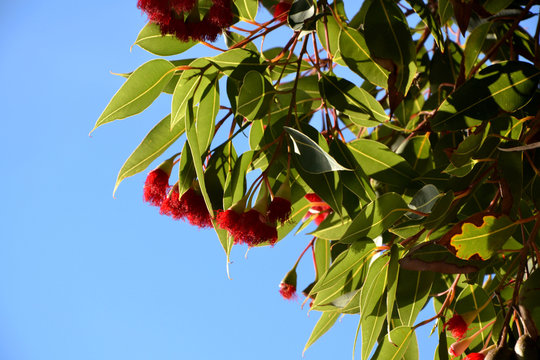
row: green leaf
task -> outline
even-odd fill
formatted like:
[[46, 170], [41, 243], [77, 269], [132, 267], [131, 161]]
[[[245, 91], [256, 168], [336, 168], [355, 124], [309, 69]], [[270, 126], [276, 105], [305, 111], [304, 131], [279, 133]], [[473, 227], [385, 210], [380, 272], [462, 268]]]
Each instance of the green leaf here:
[[444, 220], [450, 209], [451, 204], [454, 200], [454, 195], [453, 191], [449, 191], [440, 198], [437, 201], [432, 209], [431, 213], [428, 217], [424, 223], [424, 227], [427, 229], [433, 229], [440, 225], [440, 223]]
[[158, 97], [165, 86], [172, 79], [174, 66], [171, 62], [163, 59], [154, 59], [142, 65], [133, 72], [113, 97], [103, 112], [98, 119], [92, 131], [102, 125], [116, 120], [125, 118], [139, 113], [146, 109]]
[[393, 152], [385, 145], [377, 141], [365, 139], [359, 139], [349, 143], [348, 146], [358, 162], [360, 166], [368, 176], [385, 183], [398, 186], [406, 186], [410, 184], [417, 175], [408, 162], [399, 155]]
[[178, 124], [171, 131], [170, 124], [170, 115], [168, 115], [158, 123], [154, 127], [145, 137], [125, 162], [120, 170], [114, 187], [113, 196], [121, 182], [126, 178], [134, 175], [144, 170], [168, 148], [184, 133], [184, 124]]
[[213, 139], [215, 130], [215, 120], [220, 109], [220, 101], [218, 77], [214, 77], [213, 81], [204, 93], [197, 108], [196, 117], [196, 131], [199, 141], [199, 150], [201, 154], [205, 154], [207, 151]]
[[245, 175], [250, 169], [255, 151], [246, 151], [240, 156], [236, 162], [232, 172], [229, 173], [225, 185], [223, 201], [223, 209], [227, 209], [242, 198], [246, 189], [246, 179]]
[[[409, 208], [422, 212], [429, 214], [434, 206], [437, 200], [442, 196], [434, 185], [428, 184], [421, 188], [413, 197], [409, 204]], [[407, 213], [406, 216], [411, 219], [416, 220], [420, 219], [423, 217], [417, 214], [411, 213]]]
[[482, 70], [476, 75], [465, 83], [442, 103], [434, 117], [430, 118], [431, 128], [436, 131], [447, 130], [458, 130], [478, 125], [484, 120], [489, 120], [496, 117], [501, 110], [510, 113], [517, 110], [529, 102], [537, 88], [540, 71], [528, 63], [516, 61], [508, 61], [492, 65]]
[[355, 217], [340, 241], [344, 243], [350, 243], [358, 239], [365, 237], [373, 239], [380, 235], [406, 213], [408, 208], [405, 202], [401, 196], [395, 193], [385, 193], [370, 204], [366, 205], [359, 214]]
[[318, 302], [324, 304], [339, 296], [356, 289], [362, 279], [362, 272], [366, 270], [374, 246], [373, 242], [366, 240], [361, 240], [355, 242], [333, 262], [329, 269], [315, 285], [311, 291], [312, 295], [330, 289], [333, 293]]
[[316, 281], [318, 281], [326, 272], [330, 266], [331, 260], [330, 242], [323, 239], [317, 238], [315, 241], [313, 249], [314, 249], [314, 255], [316, 271]]
[[288, 21], [289, 25], [292, 29], [296, 31], [305, 30], [313, 30], [310, 25], [313, 25], [309, 20], [314, 17], [316, 12], [316, 8], [312, 0], [294, 0], [291, 6], [288, 16]]
[[434, 16], [432, 14], [429, 7], [421, 0], [407, 0], [408, 3], [421, 18], [424, 24], [429, 28], [437, 46], [441, 49], [444, 45], [444, 38], [442, 34], [441, 27]]
[[467, 39], [467, 40], [464, 52], [464, 56], [465, 74], [468, 75], [476, 63], [482, 50], [488, 40], [488, 33], [491, 31], [493, 24], [492, 22], [487, 22], [475, 28]]
[[216, 56], [208, 58], [206, 59], [213, 64], [222, 72], [229, 77], [237, 80], [241, 82], [248, 71], [255, 70], [261, 72], [265, 71], [266, 65], [261, 63], [260, 55], [247, 49], [237, 48], [222, 53]]
[[149, 22], [140, 31], [134, 44], [151, 53], [160, 56], [168, 56], [180, 54], [198, 43], [194, 41], [182, 42], [177, 37], [171, 34], [162, 35], [159, 27], [156, 23]]
[[413, 326], [414, 323], [420, 311], [424, 306], [428, 298], [433, 282], [435, 273], [428, 271], [410, 271], [402, 268], [399, 274], [396, 296], [399, 317], [403, 325]]
[[269, 111], [272, 98], [275, 91], [271, 83], [257, 71], [250, 71], [245, 75], [239, 94], [237, 112], [249, 120], [254, 121], [252, 120], [262, 119]]
[[514, 0], [486, 0], [483, 4], [484, 9], [492, 14], [495, 14], [509, 6], [513, 1]]
[[175, 126], [179, 122], [184, 119], [189, 101], [193, 99], [193, 105], [197, 105], [208, 86], [210, 86], [213, 82], [214, 77], [217, 76], [217, 70], [211, 66], [211, 63], [207, 60], [203, 58], [195, 59], [189, 66], [193, 68], [189, 70], [184, 70], [179, 80], [178, 81], [173, 94], [171, 106], [171, 126]]
[[407, 92], [415, 75], [416, 69], [415, 63], [416, 53], [407, 21], [402, 11], [394, 1], [386, 0], [375, 0], [368, 8], [365, 19], [364, 28], [366, 43], [373, 57], [380, 59], [390, 60], [393, 64], [384, 66], [387, 70], [391, 70], [395, 78], [392, 75], [389, 80], [389, 91], [393, 88], [404, 96]]
[[[339, 48], [339, 39], [340, 25], [336, 19], [332, 16], [326, 15], [317, 20], [316, 26], [317, 34], [319, 40], [322, 45], [333, 57], [333, 61], [341, 65], [345, 65], [340, 53]], [[327, 46], [326, 37], [328, 33], [328, 39], [330, 46]]]
[[193, 99], [190, 99], [186, 106], [187, 110], [185, 118], [184, 116], [187, 140], [189, 144], [192, 154], [193, 164], [198, 179], [200, 190], [202, 194], [209, 212], [212, 216], [212, 222], [221, 244], [227, 256], [227, 264], [228, 262], [231, 249], [233, 244], [226, 231], [219, 228], [214, 220], [212, 203], [206, 187], [205, 176], [201, 157], [202, 155], [199, 150], [200, 148], [195, 123], [194, 106]]
[[365, 90], [356, 86], [348, 80], [327, 75], [323, 75], [319, 83], [321, 92], [329, 103], [337, 110], [348, 116], [352, 122], [359, 126], [365, 126], [367, 127], [376, 126], [388, 120], [388, 116], [385, 112], [383, 108], [373, 96]]
[[353, 155], [345, 143], [344, 143], [338, 139], [334, 139], [330, 146], [330, 153], [339, 163], [343, 164], [348, 168], [352, 169], [352, 171], [346, 171], [338, 173], [344, 186], [355, 194], [360, 200], [363, 205], [376, 199], [376, 195], [371, 186], [369, 178], [358, 164]]
[[387, 314], [387, 332], [391, 333], [392, 315], [393, 311], [396, 300], [396, 296], [397, 290], [398, 280], [400, 269], [399, 264], [400, 252], [398, 247], [395, 243], [390, 250], [390, 258], [389, 263], [387, 268], [386, 279], [387, 286], [386, 307], [388, 309]]
[[254, 21], [257, 14], [259, 2], [258, 0], [237, 0], [233, 2], [233, 3], [237, 10], [240, 18], [249, 20]]
[[471, 134], [460, 143], [455, 151], [451, 154], [450, 160], [453, 165], [457, 167], [461, 167], [465, 165], [469, 162], [481, 145], [484, 137], [483, 132], [475, 134]]
[[351, 170], [342, 166], [316, 143], [307, 136], [295, 129], [288, 127], [284, 127], [284, 129], [290, 136], [294, 145], [294, 154], [304, 171], [314, 174], [318, 174], [337, 171]]
[[178, 173], [178, 191], [180, 197], [192, 186], [193, 181], [196, 177], [195, 167], [194, 167], [191, 150], [188, 142], [186, 140], [183, 147], [180, 158]]
[[434, 157], [429, 138], [429, 134], [419, 136], [415, 136], [406, 141], [395, 151], [400, 155], [408, 162], [417, 173], [422, 174], [434, 169]]
[[310, 336], [310, 337], [305, 346], [302, 354], [304, 354], [306, 350], [331, 328], [337, 320], [340, 314], [339, 312], [323, 312], [317, 323], [314, 328]]
[[438, 13], [441, 21], [441, 25], [445, 25], [447, 22], [451, 17], [453, 13], [453, 7], [451, 3], [451, 0], [440, 0], [438, 6]]
[[468, 222], [464, 222], [461, 226], [461, 233], [458, 233], [451, 238], [451, 244], [457, 251], [456, 255], [460, 258], [467, 260], [476, 255], [485, 260], [493, 256], [497, 251], [501, 249], [504, 244], [513, 233], [517, 225], [509, 217], [505, 216], [496, 217], [492, 215], [487, 215], [482, 217], [482, 222], [478, 225]]
[[351, 70], [359, 75], [363, 78], [375, 85], [384, 88], [388, 88], [388, 77], [389, 71], [384, 68], [375, 61], [367, 46], [363, 35], [357, 30], [352, 28], [344, 27], [341, 30], [339, 37], [339, 49], [344, 61]]
[[415, 353], [418, 354], [416, 337], [414, 329], [405, 326], [401, 326], [392, 330], [387, 337], [384, 337], [383, 342], [379, 345], [373, 359], [396, 360], [400, 360], [410, 354], [409, 347], [413, 347], [412, 354], [413, 357]]
[[377, 341], [386, 319], [387, 305], [385, 293], [386, 283], [386, 276], [387, 258], [379, 257], [370, 267], [364, 284], [361, 291], [360, 299], [362, 344], [361, 355], [361, 359], [367, 359]]

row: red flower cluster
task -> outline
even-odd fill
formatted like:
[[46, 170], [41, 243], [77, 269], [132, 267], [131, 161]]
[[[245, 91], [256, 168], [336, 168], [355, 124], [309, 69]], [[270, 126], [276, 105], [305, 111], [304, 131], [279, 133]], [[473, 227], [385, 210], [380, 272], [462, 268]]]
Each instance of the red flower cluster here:
[[180, 197], [179, 196], [178, 188], [176, 185], [171, 192], [170, 196], [164, 200], [160, 208], [160, 214], [171, 216], [174, 220], [187, 219], [191, 225], [197, 226], [200, 228], [205, 228], [212, 227], [211, 217], [209, 213], [202, 195], [192, 188], [187, 191]]
[[468, 355], [462, 360], [484, 360], [485, 357], [486, 356], [480, 353], [472, 353]]
[[162, 34], [172, 34], [182, 41], [187, 42], [191, 39], [195, 41], [214, 41], [224, 28], [232, 25], [233, 17], [231, 6], [231, 0], [212, 0], [213, 4], [201, 21], [199, 14], [199, 10], [196, 0], [138, 0], [137, 6], [147, 14], [150, 21], [159, 25]]
[[232, 209], [218, 212], [216, 219], [217, 223], [223, 229], [227, 230], [234, 239], [235, 244], [246, 244], [251, 247], [267, 242], [268, 242], [272, 245], [276, 243], [278, 238], [276, 226], [268, 223], [268, 218], [255, 209], [251, 209], [247, 212], [239, 213]]
[[451, 332], [452, 336], [459, 340], [459, 339], [463, 338], [468, 329], [468, 325], [461, 315], [457, 314], [454, 314], [453, 317], [444, 324], [444, 328], [447, 329], [446, 328]]
[[308, 214], [306, 214], [306, 218], [313, 214], [315, 216], [314, 220], [315, 224], [319, 225], [319, 224], [323, 222], [330, 213], [331, 207], [325, 203], [323, 201], [317, 194], [313, 193], [305, 194], [305, 198], [312, 203], [316, 203], [318, 204], [313, 206], [308, 210]]

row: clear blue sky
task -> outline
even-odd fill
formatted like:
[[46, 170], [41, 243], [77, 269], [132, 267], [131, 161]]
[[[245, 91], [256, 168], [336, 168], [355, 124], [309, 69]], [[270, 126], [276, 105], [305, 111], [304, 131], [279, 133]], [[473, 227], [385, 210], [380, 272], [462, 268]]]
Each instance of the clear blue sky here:
[[[140, 49], [130, 47], [146, 19], [136, 7], [136, 0], [96, 1], [0, 1], [0, 101], [2, 108], [0, 139], [2, 205], [0, 212], [0, 360], [117, 360], [298, 359], [319, 314], [300, 309], [300, 302], [285, 302], [278, 294], [278, 283], [310, 239], [307, 235], [291, 237], [271, 248], [253, 250], [244, 258], [245, 247], [234, 250], [231, 267], [232, 281], [227, 279], [224, 254], [212, 230], [201, 231], [161, 216], [142, 202], [143, 175], [130, 178], [122, 184], [114, 200], [111, 195], [117, 172], [127, 157], [154, 123], [167, 113], [170, 98], [164, 97], [142, 115], [108, 125], [87, 136], [100, 113], [123, 80], [108, 72], [128, 72], [153, 57]], [[350, 359], [357, 318], [348, 315], [306, 353], [305, 359]], [[311, 282], [312, 266], [307, 258], [300, 266], [299, 288]], [[422, 359], [432, 359], [433, 349], [431, 345]], [[422, 346], [427, 336], [424, 332], [418, 335]]]

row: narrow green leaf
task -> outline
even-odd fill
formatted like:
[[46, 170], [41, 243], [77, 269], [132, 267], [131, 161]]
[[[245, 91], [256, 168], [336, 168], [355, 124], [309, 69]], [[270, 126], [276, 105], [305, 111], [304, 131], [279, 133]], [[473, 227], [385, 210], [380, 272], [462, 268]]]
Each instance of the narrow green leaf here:
[[431, 128], [436, 131], [447, 130], [458, 130], [478, 125], [484, 120], [489, 120], [496, 117], [501, 110], [510, 113], [517, 110], [529, 102], [537, 88], [540, 75], [540, 71], [530, 64], [517, 61], [508, 61], [492, 65], [482, 70], [476, 75], [465, 83], [442, 103], [434, 117], [430, 118]]
[[271, 83], [262, 75], [257, 71], [249, 71], [245, 76], [239, 91], [237, 112], [246, 118], [251, 121], [261, 119], [268, 113], [273, 95], [275, 91]]
[[305, 346], [302, 354], [304, 354], [306, 350], [331, 328], [337, 320], [340, 314], [339, 312], [323, 312], [320, 318], [314, 328]]
[[393, 185], [402, 186], [409, 185], [418, 174], [416, 173], [405, 159], [399, 155], [393, 152], [385, 145], [377, 141], [365, 139], [359, 139], [349, 143], [348, 146], [352, 153], [355, 157], [361, 167], [367, 175], [379, 181]]
[[386, 69], [392, 69], [393, 76], [391, 77], [393, 84], [389, 83], [389, 90], [395, 88], [402, 96], [406, 95], [409, 88], [415, 75], [416, 69], [415, 63], [416, 53], [407, 21], [403, 13], [395, 1], [385, 0], [374, 0], [368, 9], [365, 17], [364, 30], [366, 43], [373, 57], [389, 60], [394, 64], [392, 66], [386, 65]]
[[125, 162], [120, 170], [114, 187], [113, 196], [121, 182], [126, 178], [134, 175], [144, 170], [183, 134], [184, 130], [184, 123], [178, 124], [171, 131], [170, 122], [170, 115], [168, 115], [158, 123], [146, 136]]
[[242, 81], [247, 72], [254, 70], [262, 72], [266, 69], [266, 65], [261, 63], [261, 59], [258, 53], [246, 49], [236, 48], [222, 53], [216, 56], [208, 58], [206, 59], [213, 64], [222, 72], [229, 77], [237, 80]]
[[472, 68], [474, 67], [485, 44], [488, 40], [488, 34], [492, 28], [493, 24], [492, 22], [487, 22], [475, 28], [467, 39], [467, 40], [464, 52], [464, 56], [465, 74], [469, 74]]
[[245, 175], [251, 168], [254, 152], [250, 150], [243, 153], [238, 159], [234, 166], [233, 171], [229, 173], [225, 185], [223, 204], [223, 209], [227, 209], [242, 198], [246, 189], [246, 179]]
[[319, 83], [321, 88], [321, 92], [329, 103], [339, 111], [348, 116], [352, 122], [359, 126], [365, 126], [367, 127], [376, 126], [388, 120], [388, 116], [378, 101], [369, 93], [363, 89], [356, 86], [348, 80], [327, 75], [323, 75]]
[[192, 185], [193, 181], [196, 177], [196, 173], [193, 161], [191, 150], [188, 142], [186, 141], [182, 150], [180, 158], [178, 173], [178, 192], [181, 197]]
[[185, 117], [188, 101], [193, 100], [193, 105], [197, 105], [208, 86], [212, 84], [214, 78], [217, 74], [217, 70], [211, 66], [211, 63], [207, 60], [203, 58], [195, 59], [189, 66], [193, 69], [183, 71], [182, 75], [178, 81], [173, 94], [171, 106], [171, 126], [175, 125]]
[[396, 300], [396, 295], [400, 268], [399, 264], [400, 252], [398, 247], [395, 243], [390, 250], [390, 258], [389, 263], [387, 269], [386, 277], [387, 289], [386, 304], [387, 314], [387, 332], [390, 333], [391, 332], [392, 316], [393, 311]]
[[314, 244], [314, 255], [316, 270], [316, 281], [318, 281], [326, 272], [330, 266], [331, 261], [330, 242], [323, 239], [317, 238]]
[[387, 274], [388, 258], [381, 256], [372, 262], [367, 273], [366, 278], [361, 290], [360, 302], [362, 337], [362, 359], [367, 359], [378, 338], [386, 317], [386, 295], [385, 297]]
[[412, 355], [419, 353], [418, 352], [415, 331], [411, 327], [401, 326], [393, 329], [389, 335], [385, 337], [382, 343], [378, 347], [373, 359], [396, 360], [402, 360], [406, 355], [410, 356], [409, 347], [413, 347]]
[[197, 107], [196, 118], [196, 130], [199, 141], [199, 152], [204, 155], [212, 142], [215, 130], [215, 120], [220, 109], [219, 80], [216, 76], [212, 81], [212, 82], [202, 96], [199, 106]]
[[441, 48], [444, 46], [444, 38], [442, 34], [441, 27], [434, 16], [432, 14], [428, 5], [427, 5], [421, 0], [406, 0], [414, 10], [421, 18], [425, 25], [429, 28], [432, 35], [438, 47]]
[[363, 34], [354, 28], [342, 27], [339, 37], [339, 49], [344, 61], [351, 70], [359, 75], [363, 78], [375, 85], [384, 88], [388, 88], [388, 77], [389, 71], [384, 68], [380, 65], [376, 63], [367, 46]]
[[226, 231], [219, 228], [215, 222], [213, 214], [214, 213], [210, 197], [206, 188], [205, 177], [201, 156], [199, 143], [196, 130], [193, 99], [189, 99], [187, 106], [187, 112], [185, 118], [184, 116], [187, 140], [190, 146], [192, 153], [193, 163], [199, 184], [200, 190], [203, 196], [209, 212], [212, 216], [212, 222], [221, 244], [227, 256], [227, 264], [228, 264], [230, 252], [233, 244]]
[[[329, 289], [338, 289], [343, 290], [348, 286], [348, 290], [342, 291], [340, 295], [350, 291], [355, 290], [351, 284], [355, 278], [356, 286], [361, 278], [361, 274], [370, 258], [374, 246], [373, 242], [366, 240], [361, 240], [353, 243], [348, 250], [343, 253], [333, 262], [331, 266], [321, 279], [316, 283], [311, 292], [313, 294]], [[324, 303], [328, 302], [325, 299]]]
[[450, 209], [451, 204], [454, 200], [454, 196], [453, 191], [449, 191], [440, 198], [437, 201], [432, 209], [431, 213], [428, 217], [424, 223], [424, 227], [427, 229], [433, 229], [440, 225], [445, 218]]
[[125, 118], [139, 113], [146, 109], [158, 97], [165, 86], [173, 76], [174, 65], [169, 61], [162, 59], [154, 59], [142, 65], [133, 72], [122, 86], [113, 97], [103, 112], [98, 119], [92, 131], [102, 125], [116, 120]]
[[348, 228], [346, 232], [340, 240], [342, 243], [348, 243], [366, 237], [373, 239], [380, 235], [406, 213], [408, 208], [405, 202], [401, 196], [392, 192], [384, 194], [371, 203], [365, 206], [359, 214], [354, 218], [352, 223]]
[[151, 53], [160, 56], [168, 56], [180, 54], [198, 43], [194, 41], [182, 42], [177, 37], [171, 34], [162, 35], [159, 27], [156, 23], [149, 22], [140, 31], [134, 44]]
[[294, 128], [284, 127], [284, 129], [290, 136], [293, 141], [295, 156], [302, 167], [307, 173], [319, 174], [328, 172], [350, 170], [342, 166], [316, 143], [307, 136]]
[[[426, 213], [430, 213], [435, 204], [438, 199], [442, 196], [434, 185], [428, 184], [421, 188], [413, 197], [413, 198], [409, 204], [409, 208]], [[411, 213], [407, 213], [406, 216], [411, 219], [416, 220], [420, 219], [423, 217], [417, 214]]]
[[434, 273], [427, 271], [410, 271], [402, 268], [400, 271], [397, 286], [396, 297], [398, 309], [399, 317], [403, 325], [413, 326], [416, 319], [420, 311], [424, 306], [428, 298], [434, 279]]

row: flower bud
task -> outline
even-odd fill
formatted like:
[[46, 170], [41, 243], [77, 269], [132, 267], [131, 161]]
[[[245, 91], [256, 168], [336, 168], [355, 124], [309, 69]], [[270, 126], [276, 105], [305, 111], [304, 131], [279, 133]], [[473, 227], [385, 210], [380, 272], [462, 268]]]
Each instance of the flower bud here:
[[297, 280], [296, 265], [293, 269], [288, 272], [281, 282], [279, 286], [279, 290], [281, 295], [284, 299], [291, 300], [296, 298], [296, 290]]
[[540, 354], [536, 343], [529, 335], [525, 334], [520, 336], [514, 347], [514, 350], [517, 360], [540, 359]]

